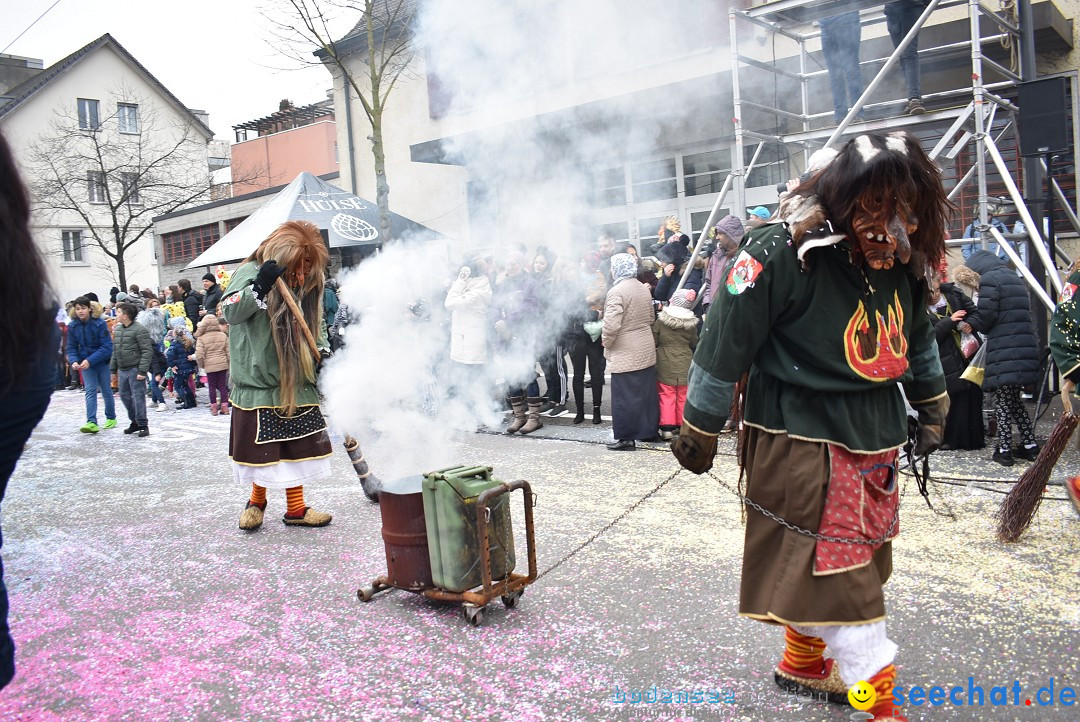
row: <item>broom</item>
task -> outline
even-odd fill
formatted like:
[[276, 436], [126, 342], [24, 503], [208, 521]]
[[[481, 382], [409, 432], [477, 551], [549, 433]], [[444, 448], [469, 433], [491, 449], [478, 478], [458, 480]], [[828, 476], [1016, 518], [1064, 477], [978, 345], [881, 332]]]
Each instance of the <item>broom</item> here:
[[998, 521], [997, 537], [1004, 543], [1016, 542], [1028, 528], [1041, 503], [1045, 488], [1053, 469], [1068, 443], [1080, 420], [1073, 412], [1068, 390], [1063, 390], [1062, 397], [1064, 412], [1036, 459], [1007, 496], [994, 516]]

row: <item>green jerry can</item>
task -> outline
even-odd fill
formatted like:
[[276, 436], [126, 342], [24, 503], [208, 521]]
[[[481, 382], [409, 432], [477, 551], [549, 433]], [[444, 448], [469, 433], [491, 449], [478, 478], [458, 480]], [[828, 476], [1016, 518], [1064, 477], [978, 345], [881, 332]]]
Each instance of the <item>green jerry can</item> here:
[[[482, 585], [480, 541], [476, 509], [478, 495], [503, 483], [491, 477], [492, 467], [460, 465], [425, 473], [422, 494], [433, 582], [438, 588], [455, 592], [466, 591]], [[490, 515], [487, 524], [491, 574], [492, 581], [506, 578], [515, 567], [514, 541], [508, 494], [496, 498], [490, 507]]]

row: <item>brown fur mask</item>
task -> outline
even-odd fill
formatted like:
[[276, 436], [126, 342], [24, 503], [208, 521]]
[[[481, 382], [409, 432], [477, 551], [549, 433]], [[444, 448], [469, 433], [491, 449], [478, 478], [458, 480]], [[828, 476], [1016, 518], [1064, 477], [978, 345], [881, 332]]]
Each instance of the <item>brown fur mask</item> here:
[[[315, 337], [322, 321], [323, 310], [324, 270], [330, 258], [317, 227], [308, 222], [288, 221], [279, 226], [259, 247], [249, 259], [261, 264], [272, 259], [287, 270], [282, 277], [294, 293], [308, 328]], [[266, 301], [276, 353], [279, 362], [281, 405], [289, 417], [296, 412], [296, 389], [305, 380], [314, 384], [316, 362], [303, 333], [284, 300], [276, 289], [268, 294]]]
[[[818, 174], [794, 191], [809, 206], [819, 205], [823, 218], [807, 212], [804, 222], [808, 227], [828, 219], [834, 232], [845, 235], [853, 245], [852, 262], [864, 261], [873, 269], [889, 269], [898, 260], [921, 278], [927, 266], [937, 267], [944, 254], [946, 214], [955, 208], [948, 200], [941, 182], [940, 171], [923, 150], [917, 139], [901, 131], [887, 134], [863, 134], [845, 144], [835, 159]], [[793, 206], [799, 202], [792, 197]]]

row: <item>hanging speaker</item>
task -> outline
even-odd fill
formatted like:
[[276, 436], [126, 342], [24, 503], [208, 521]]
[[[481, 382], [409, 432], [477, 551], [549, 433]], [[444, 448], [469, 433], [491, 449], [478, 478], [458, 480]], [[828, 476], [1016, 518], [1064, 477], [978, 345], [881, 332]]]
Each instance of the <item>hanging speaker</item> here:
[[1022, 156], [1043, 156], [1049, 154], [1063, 154], [1069, 151], [1067, 132], [1067, 117], [1066, 78], [1058, 77], [1020, 83], [1018, 96], [1020, 144]]

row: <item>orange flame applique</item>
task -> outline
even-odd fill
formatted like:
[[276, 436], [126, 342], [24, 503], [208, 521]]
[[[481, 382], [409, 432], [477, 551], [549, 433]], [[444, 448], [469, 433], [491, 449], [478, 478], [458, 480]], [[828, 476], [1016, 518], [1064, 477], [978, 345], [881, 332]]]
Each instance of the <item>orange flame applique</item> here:
[[860, 301], [844, 332], [844, 347], [846, 360], [849, 366], [858, 376], [873, 382], [882, 382], [900, 378], [909, 367], [907, 356], [908, 342], [903, 333], [904, 314], [897, 293], [894, 293], [894, 302], [887, 307], [887, 319], [880, 313], [876, 314], [876, 334], [872, 331], [864, 304]]

